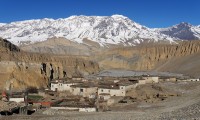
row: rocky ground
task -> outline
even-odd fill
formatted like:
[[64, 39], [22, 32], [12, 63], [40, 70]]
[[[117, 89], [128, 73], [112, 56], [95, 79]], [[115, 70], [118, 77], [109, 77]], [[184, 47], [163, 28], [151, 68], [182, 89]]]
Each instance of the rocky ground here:
[[176, 73], [165, 72], [149, 71], [134, 71], [128, 70], [116, 69], [112, 69], [111, 70], [107, 70], [99, 71], [101, 72], [97, 73], [97, 76], [107, 76], [116, 77], [131, 76], [133, 75], [138, 76], [146, 75], [159, 76], [173, 76], [182, 77], [185, 75]]
[[55, 110], [50, 110], [50, 109], [38, 111], [30, 116], [26, 116], [16, 115], [6, 117], [2, 116], [0, 118], [2, 120], [36, 120], [34, 119], [41, 120], [69, 120], [67, 119], [74, 120], [129, 120], [158, 120], [166, 120], [170, 119], [179, 120], [179, 119], [190, 120], [195, 119], [193, 120], [200, 119], [200, 86], [200, 82], [180, 82], [178, 83], [167, 82], [163, 83], [159, 83], [159, 86], [164, 86], [172, 91], [175, 91], [180, 94], [179, 96], [175, 96], [169, 97], [163, 101], [157, 101], [152, 103], [143, 101], [139, 102], [131, 103], [126, 103], [122, 106], [120, 108], [120, 104], [115, 105], [115, 107], [110, 107], [111, 111], [104, 112], [86, 113], [74, 112]]

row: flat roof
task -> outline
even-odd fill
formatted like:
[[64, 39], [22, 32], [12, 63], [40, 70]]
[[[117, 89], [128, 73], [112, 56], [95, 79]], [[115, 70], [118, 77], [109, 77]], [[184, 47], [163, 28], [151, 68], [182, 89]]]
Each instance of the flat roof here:
[[49, 83], [58, 84], [58, 82], [54, 81], [52, 81]]
[[78, 81], [72, 80], [70, 81], [63, 81], [64, 85], [66, 83], [84, 83], [82, 81]]
[[174, 76], [161, 76], [158, 78], [162, 79], [173, 78], [177, 78]]
[[84, 83], [82, 81], [76, 80], [65, 80], [67, 81], [63, 80], [55, 80], [57, 81], [53, 80], [55, 81], [51, 81], [51, 83], [57, 84], [60, 83], [64, 83], [62, 84], [69, 83]]
[[142, 75], [142, 77], [158, 77], [160, 76], [154, 75]]
[[98, 88], [109, 89], [119, 89], [119, 86], [115, 85], [99, 85]]
[[108, 93], [102, 93], [98, 95], [109, 95], [110, 97], [110, 94]]
[[124, 86], [132, 85], [138, 83], [138, 81], [132, 81], [132, 82], [128, 80], [122, 80], [118, 82], [115, 84], [122, 85], [126, 85]]
[[82, 84], [72, 85], [69, 87], [78, 88], [93, 88], [98, 86], [94, 84], [89, 84], [91, 83], [87, 84], [89, 83], [84, 83]]

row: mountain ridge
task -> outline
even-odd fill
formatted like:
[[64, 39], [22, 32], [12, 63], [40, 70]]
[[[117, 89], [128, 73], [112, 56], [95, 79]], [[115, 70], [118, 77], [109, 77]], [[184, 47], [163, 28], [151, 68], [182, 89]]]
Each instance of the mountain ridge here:
[[76, 43], [83, 43], [83, 39], [88, 39], [94, 42], [98, 42], [100, 46], [109, 46], [109, 44], [114, 44], [128, 46], [135, 46], [142, 43], [147, 43], [152, 42], [150, 43], [159, 42], [176, 43], [176, 40], [200, 40], [200, 26], [194, 26], [190, 24], [185, 22], [166, 28], [149, 28], [140, 24], [135, 22], [127, 17], [122, 15], [102, 16], [87, 16], [83, 15], [77, 16], [74, 15], [67, 18], [62, 18], [56, 19], [48, 18], [28, 20], [14, 22], [8, 23], [0, 23], [0, 36], [16, 45], [28, 45], [33, 43], [40, 42], [47, 40], [54, 37], [60, 38], [61, 37]]
[[85, 16], [72, 16], [67, 18], [53, 19], [43, 18], [45, 19], [28, 20], [24, 21], [12, 22], [8, 24], [4, 24], [0, 25], [0, 35], [4, 38], [9, 40], [16, 45], [19, 45], [24, 42], [27, 42], [27, 44], [43, 41], [53, 37], [63, 37], [70, 40], [81, 44], [83, 39], [86, 38], [99, 43], [102, 46], [106, 46], [106, 44], [118, 44], [129, 45], [134, 46], [141, 43], [146, 40], [149, 40], [154, 42], [161, 41], [167, 41], [170, 43], [174, 42], [173, 38], [155, 31], [145, 26], [143, 26], [131, 20], [127, 17], [121, 15], [103, 16]]
[[180, 24], [173, 25], [172, 27], [164, 28], [159, 28], [154, 30], [156, 31], [169, 36], [181, 39], [182, 40], [199, 40], [200, 38], [200, 28], [199, 26], [195, 26], [189, 23], [185, 22], [181, 22]]

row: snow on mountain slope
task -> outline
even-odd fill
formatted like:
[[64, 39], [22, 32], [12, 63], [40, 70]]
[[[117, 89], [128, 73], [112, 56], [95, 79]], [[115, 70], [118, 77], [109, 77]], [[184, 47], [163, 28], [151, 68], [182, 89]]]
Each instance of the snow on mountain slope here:
[[156, 32], [164, 33], [162, 34], [168, 35], [172, 37], [178, 38], [184, 40], [199, 40], [200, 38], [200, 26], [194, 26], [188, 23], [183, 22], [181, 23], [168, 28], [165, 28], [155, 29]]
[[0, 23], [0, 27], [7, 24], [4, 23]]
[[63, 37], [75, 42], [82, 43], [83, 37], [93, 41], [97, 42], [103, 46], [107, 44], [117, 44], [132, 45], [139, 44], [145, 40], [149, 40], [153, 42], [162, 41], [174, 42], [172, 37], [170, 37], [159, 32], [156, 32], [152, 29], [146, 27], [134, 22], [128, 18], [124, 16], [120, 15], [113, 15], [111, 16], [72, 16], [68, 18], [55, 20], [53, 19], [49, 19], [45, 18], [45, 19], [30, 20], [8, 23], [10, 24], [0, 24], [0, 36], [8, 40], [17, 45], [19, 45], [22, 43], [33, 43], [46, 40], [53, 37]]
[[190, 29], [194, 32], [194, 36], [198, 39], [200, 39], [200, 26], [195, 26]]

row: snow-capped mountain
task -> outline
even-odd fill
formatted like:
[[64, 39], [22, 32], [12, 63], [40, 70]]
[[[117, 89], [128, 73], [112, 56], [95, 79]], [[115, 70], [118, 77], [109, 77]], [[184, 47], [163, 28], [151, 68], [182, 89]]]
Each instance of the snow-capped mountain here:
[[7, 39], [18, 46], [22, 42], [32, 43], [46, 40], [53, 37], [63, 37], [75, 42], [82, 43], [83, 37], [96, 42], [103, 46], [107, 44], [118, 44], [120, 43], [126, 45], [132, 45], [139, 44], [144, 41], [149, 40], [153, 42], [162, 41], [174, 42], [174, 38], [154, 30], [141, 25], [135, 22], [124, 16], [120, 15], [114, 15], [110, 16], [72, 16], [68, 18], [62, 19], [49, 19], [45, 18], [45, 19], [30, 20], [8, 23], [10, 24], [0, 24], [0, 37]]
[[199, 40], [200, 38], [200, 26], [194, 26], [188, 23], [183, 22], [181, 23], [168, 28], [164, 28], [156, 29], [155, 28], [156, 32], [164, 33], [162, 34], [168, 35], [172, 37], [178, 38], [182, 40]]

